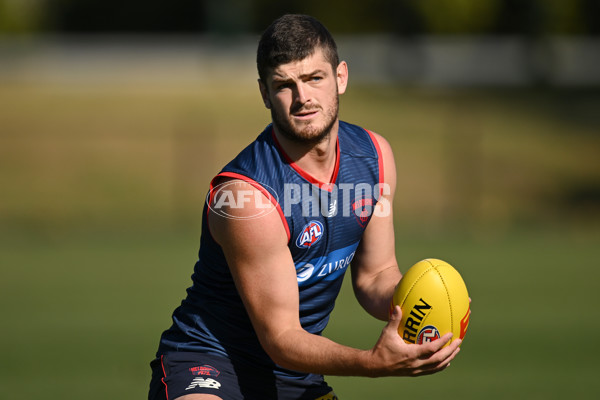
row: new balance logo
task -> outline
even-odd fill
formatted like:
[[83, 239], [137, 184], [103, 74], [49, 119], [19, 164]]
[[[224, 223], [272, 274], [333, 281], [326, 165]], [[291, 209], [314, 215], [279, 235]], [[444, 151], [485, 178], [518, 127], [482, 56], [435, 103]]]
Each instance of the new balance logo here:
[[211, 378], [206, 378], [206, 379], [199, 377], [195, 378], [194, 378], [190, 384], [185, 390], [190, 390], [196, 388], [208, 388], [219, 389], [221, 386], [221, 384], [215, 380]]
[[330, 218], [336, 215], [337, 213], [337, 200], [334, 199], [332, 203], [330, 204], [328, 213], [327, 213], [326, 217]]

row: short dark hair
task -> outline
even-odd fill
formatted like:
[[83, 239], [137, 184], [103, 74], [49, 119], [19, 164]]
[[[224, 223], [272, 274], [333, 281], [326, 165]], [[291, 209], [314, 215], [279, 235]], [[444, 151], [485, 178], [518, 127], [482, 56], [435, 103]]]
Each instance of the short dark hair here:
[[257, 68], [260, 79], [265, 81], [268, 73], [280, 65], [301, 60], [313, 54], [319, 48], [323, 49], [325, 58], [330, 62], [334, 71], [340, 63], [336, 44], [331, 34], [323, 24], [313, 17], [299, 14], [287, 14], [278, 18], [265, 30], [260, 39], [257, 52]]

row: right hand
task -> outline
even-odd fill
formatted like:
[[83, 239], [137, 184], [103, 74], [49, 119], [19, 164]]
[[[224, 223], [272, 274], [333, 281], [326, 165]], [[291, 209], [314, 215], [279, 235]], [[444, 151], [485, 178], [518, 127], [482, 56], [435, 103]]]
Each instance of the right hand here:
[[448, 346], [444, 347], [452, 338], [452, 333], [448, 333], [437, 340], [419, 345], [405, 343], [398, 333], [398, 329], [402, 316], [402, 312], [399, 306], [394, 306], [388, 323], [384, 328], [375, 346], [370, 350], [370, 354], [372, 371], [374, 376], [416, 376], [433, 374], [447, 368], [460, 350], [461, 339], [457, 339], [451, 342]]

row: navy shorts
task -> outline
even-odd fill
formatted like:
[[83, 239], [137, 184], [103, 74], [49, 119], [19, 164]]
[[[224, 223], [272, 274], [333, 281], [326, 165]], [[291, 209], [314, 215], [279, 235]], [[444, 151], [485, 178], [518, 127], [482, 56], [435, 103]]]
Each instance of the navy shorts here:
[[277, 376], [271, 371], [232, 361], [226, 358], [209, 354], [189, 352], [170, 352], [151, 362], [152, 378], [150, 385], [149, 400], [172, 400], [184, 395], [196, 393], [203, 394], [212, 394], [220, 397], [225, 400], [281, 399], [300, 400], [337, 400], [332, 388], [327, 385], [322, 376], [311, 374], [307, 379], [296, 379]]

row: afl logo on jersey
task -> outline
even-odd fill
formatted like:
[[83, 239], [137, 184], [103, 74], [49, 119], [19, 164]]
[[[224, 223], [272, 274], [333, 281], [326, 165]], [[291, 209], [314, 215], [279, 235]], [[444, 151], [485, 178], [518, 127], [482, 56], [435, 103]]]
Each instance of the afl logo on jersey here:
[[296, 242], [296, 246], [300, 248], [309, 248], [313, 245], [320, 240], [324, 233], [324, 229], [322, 223], [316, 220], [312, 220], [306, 225], [304, 227], [298, 236]]

